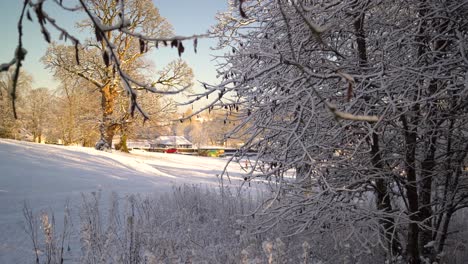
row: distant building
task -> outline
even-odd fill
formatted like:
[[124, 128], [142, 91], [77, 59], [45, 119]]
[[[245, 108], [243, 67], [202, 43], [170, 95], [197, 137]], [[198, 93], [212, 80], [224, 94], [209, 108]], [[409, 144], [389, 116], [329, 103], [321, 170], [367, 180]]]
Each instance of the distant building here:
[[[129, 150], [136, 149], [149, 150], [151, 147], [152, 140], [141, 139], [129, 139], [126, 141], [127, 147]], [[112, 148], [116, 149], [115, 148], [116, 144], [119, 144], [121, 139], [119, 135], [116, 136], [115, 135], [112, 141]]]
[[160, 136], [155, 139], [151, 145], [152, 148], [192, 148], [193, 144], [183, 136]]
[[127, 140], [127, 148], [130, 149], [140, 149], [147, 150], [151, 148], [151, 142], [148, 140], [140, 140], [136, 139], [138, 140]]

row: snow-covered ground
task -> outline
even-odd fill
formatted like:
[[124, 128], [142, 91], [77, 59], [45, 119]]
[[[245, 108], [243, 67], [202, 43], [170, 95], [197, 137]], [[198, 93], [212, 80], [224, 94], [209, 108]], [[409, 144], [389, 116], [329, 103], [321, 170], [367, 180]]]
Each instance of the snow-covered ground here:
[[[0, 263], [26, 263], [31, 262], [31, 243], [24, 230], [23, 203], [27, 202], [33, 210], [51, 210], [57, 212], [62, 211], [66, 200], [69, 199], [72, 205], [77, 206], [81, 199], [81, 194], [100, 191], [104, 197], [111, 192], [116, 192], [120, 195], [133, 193], [146, 194], [157, 194], [170, 190], [172, 186], [180, 184], [197, 184], [219, 186], [219, 177], [226, 164], [226, 159], [136, 151], [132, 154], [100, 152], [89, 148], [55, 146], [0, 139]], [[243, 171], [239, 164], [231, 163], [227, 168], [232, 184], [238, 185], [242, 177]]]

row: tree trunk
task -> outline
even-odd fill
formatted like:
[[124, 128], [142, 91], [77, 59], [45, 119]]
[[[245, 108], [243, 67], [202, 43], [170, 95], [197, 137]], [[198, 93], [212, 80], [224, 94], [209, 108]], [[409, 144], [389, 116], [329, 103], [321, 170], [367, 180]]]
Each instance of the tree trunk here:
[[[406, 246], [407, 260], [409, 264], [420, 264], [419, 237], [419, 229], [418, 224], [420, 220], [418, 190], [417, 184], [416, 161], [417, 130], [417, 121], [414, 119], [410, 128], [405, 115], [402, 115], [401, 117], [404, 128], [406, 153], [405, 154], [405, 167], [407, 176], [407, 180], [405, 186], [406, 189], [409, 208], [408, 216], [411, 221], [408, 227], [407, 244]], [[411, 110], [416, 116], [419, 109], [419, 105], [415, 105]]]
[[[448, 236], [448, 230], [453, 213], [453, 211], [451, 207], [447, 212], [444, 219], [444, 223], [441, 231], [441, 235], [438, 246], [437, 247], [437, 253], [442, 253]], [[441, 255], [437, 254], [436, 258], [440, 258], [440, 256]], [[440, 261], [440, 259], [435, 259], [438, 261]]]
[[124, 132], [123, 131], [121, 136], [120, 143], [120, 151], [127, 153], [129, 153], [128, 147], [127, 144], [127, 134]]
[[[357, 48], [360, 68], [364, 71], [368, 66], [366, 36], [364, 28], [365, 14], [361, 13], [356, 19], [353, 24], [355, 31]], [[401, 245], [395, 231], [395, 221], [393, 217], [387, 215], [379, 221], [382, 226], [384, 235], [390, 246], [390, 257], [401, 255]], [[376, 179], [376, 205], [378, 210], [385, 213], [389, 213], [393, 211], [391, 203], [390, 195], [388, 191], [387, 182], [385, 178], [379, 177], [381, 178]], [[379, 136], [374, 132], [372, 133], [371, 152], [371, 160], [373, 168], [379, 172], [383, 173], [383, 168], [382, 159], [379, 146]], [[351, 98], [352, 94], [348, 94], [348, 100]]]
[[[401, 255], [401, 245], [396, 233], [395, 222], [394, 218], [390, 215], [385, 215], [380, 221], [384, 231], [384, 235], [390, 246], [390, 256], [392, 257]], [[387, 184], [387, 180], [383, 177], [376, 179], [376, 205], [378, 210], [383, 212], [387, 214], [390, 214], [393, 210]], [[371, 161], [373, 166], [378, 172], [383, 173], [382, 157], [381, 156], [379, 146], [379, 138], [375, 131], [372, 135], [371, 154], [372, 156]]]
[[[437, 164], [435, 158], [437, 140], [439, 136], [439, 125], [445, 121], [434, 122], [430, 124], [433, 127], [427, 132], [429, 136], [427, 155], [421, 164], [421, 180], [420, 201], [421, 219], [424, 225], [420, 235], [420, 245], [423, 256], [430, 259], [431, 263], [435, 260], [436, 251], [434, 247], [423, 247], [428, 243], [434, 240], [434, 234], [433, 230], [434, 224], [432, 220], [433, 212], [432, 207], [433, 179], [434, 175], [433, 171]], [[434, 40], [432, 44], [436, 52], [432, 63], [438, 63], [441, 58], [442, 60], [442, 54], [446, 53], [449, 45], [449, 40], [445, 39], [443, 40]], [[427, 91], [429, 95], [433, 95], [443, 88], [444, 88], [445, 84], [441, 84], [440, 79], [435, 78], [430, 81]], [[427, 119], [430, 119], [437, 114], [438, 110], [433, 102], [429, 107], [428, 115]], [[438, 22], [435, 27], [438, 29], [440, 35], [447, 31], [448, 23]], [[421, 52], [427, 50], [429, 45], [421, 46]], [[421, 13], [423, 14], [427, 13], [424, 7]], [[430, 40], [425, 39], [428, 43]]]
[[[428, 257], [431, 259], [431, 263], [435, 258], [435, 252], [433, 247], [426, 247], [425, 245], [429, 243], [433, 239], [432, 228], [432, 222], [431, 218], [433, 214], [432, 209], [432, 184], [433, 170], [436, 164], [434, 159], [436, 148], [435, 144], [436, 144], [437, 137], [434, 135], [432, 135], [430, 141], [429, 152], [425, 159], [421, 164], [421, 185], [419, 198], [420, 200], [420, 216], [424, 227], [421, 231], [420, 238], [420, 244], [422, 253], [424, 257]], [[438, 133], [434, 131], [435, 134]]]
[[107, 150], [111, 149], [112, 145], [112, 140], [114, 136], [116, 130], [117, 124], [113, 121], [112, 116], [114, 110], [115, 100], [118, 94], [117, 93], [115, 85], [108, 83], [101, 90], [101, 99], [102, 119], [100, 125], [100, 140], [96, 143], [95, 148], [99, 150]]
[[296, 183], [298, 183], [305, 194], [309, 194], [312, 190], [312, 178], [310, 174], [311, 172], [311, 165], [304, 163], [296, 166]]

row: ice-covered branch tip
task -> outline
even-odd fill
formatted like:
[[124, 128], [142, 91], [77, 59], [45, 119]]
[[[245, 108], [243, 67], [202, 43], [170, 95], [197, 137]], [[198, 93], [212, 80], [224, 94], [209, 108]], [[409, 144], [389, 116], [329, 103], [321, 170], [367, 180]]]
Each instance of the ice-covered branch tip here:
[[358, 121], [369, 122], [374, 123], [372, 122], [377, 122], [381, 119], [377, 116], [367, 115], [355, 115], [337, 110], [336, 106], [332, 104], [328, 103], [326, 103], [327, 108], [331, 111], [335, 118], [340, 119], [354, 121]]
[[124, 33], [128, 35], [136, 37], [142, 39], [146, 41], [152, 41], [157, 42], [155, 41], [164, 42], [170, 42], [175, 40], [178, 41], [188, 40], [201, 38], [205, 38], [210, 36], [210, 34], [196, 34], [189, 36], [179, 36], [160, 38], [150, 37], [140, 34], [141, 33], [132, 32], [124, 28], [119, 29]]
[[101, 23], [100, 19], [96, 16], [92, 14], [90, 14], [90, 17], [95, 25], [95, 27], [99, 29], [102, 33], [116, 30], [124, 28], [129, 27], [131, 24], [129, 20], [125, 20], [124, 16], [122, 16], [121, 20], [115, 25], [105, 25]]
[[[322, 40], [320, 35], [325, 31], [325, 27], [321, 27], [313, 22], [307, 18], [299, 8], [295, 2], [296, 1], [293, 1], [291, 2], [296, 11], [301, 17], [310, 30], [319, 41], [321, 42]], [[302, 3], [301, 6], [303, 9]]]
[[347, 120], [355, 121], [374, 122], [378, 122], [380, 118], [378, 116], [362, 115], [355, 115], [348, 113], [335, 110], [333, 113], [337, 118]]
[[54, 2], [62, 8], [62, 9], [73, 12], [81, 10], [81, 7], [79, 6], [71, 7], [65, 6], [62, 1], [63, 0], [54, 0]]
[[13, 58], [10, 62], [6, 63], [0, 64], [0, 72], [7, 71], [8, 71], [10, 67], [16, 63], [16, 58]]
[[[339, 111], [335, 105], [326, 101], [326, 99], [322, 96], [318, 90], [313, 87], [312, 88], [312, 89], [319, 99], [324, 102], [325, 105], [328, 110], [333, 114], [336, 119], [340, 119], [354, 121], [374, 122], [378, 122], [381, 118], [377, 116], [365, 115], [356, 115], [345, 112]], [[351, 75], [340, 73], [341, 74], [338, 76], [342, 76], [347, 79], [351, 86], [351, 83], [355, 81], [354, 80]], [[348, 96], [348, 101], [349, 99], [349, 94]]]

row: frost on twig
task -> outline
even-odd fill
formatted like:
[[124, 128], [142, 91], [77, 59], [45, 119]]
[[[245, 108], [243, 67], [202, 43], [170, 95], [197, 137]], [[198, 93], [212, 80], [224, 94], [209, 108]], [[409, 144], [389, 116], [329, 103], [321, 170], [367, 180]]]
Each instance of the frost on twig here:
[[336, 119], [340, 119], [352, 121], [358, 121], [369, 122], [371, 123], [373, 122], [377, 122], [381, 119], [377, 116], [363, 115], [355, 115], [337, 110], [336, 106], [329, 103], [326, 103], [328, 109], [329, 109]]

